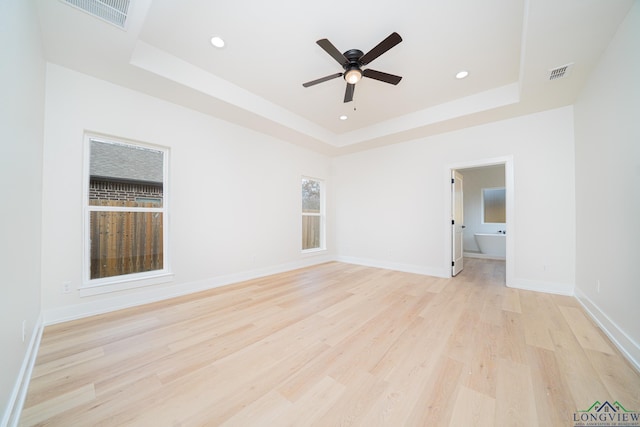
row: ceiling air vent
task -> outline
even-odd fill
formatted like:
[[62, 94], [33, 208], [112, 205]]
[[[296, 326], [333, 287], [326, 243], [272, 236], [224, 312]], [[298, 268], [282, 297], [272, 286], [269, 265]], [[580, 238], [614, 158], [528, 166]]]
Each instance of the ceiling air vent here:
[[127, 17], [130, 1], [131, 0], [61, 0], [65, 3], [82, 10], [98, 18], [124, 29]]
[[573, 67], [574, 63], [570, 63], [570, 64], [565, 65], [549, 70], [550, 72], [549, 76], [549, 80], [555, 80], [567, 77], [569, 77], [570, 74]]

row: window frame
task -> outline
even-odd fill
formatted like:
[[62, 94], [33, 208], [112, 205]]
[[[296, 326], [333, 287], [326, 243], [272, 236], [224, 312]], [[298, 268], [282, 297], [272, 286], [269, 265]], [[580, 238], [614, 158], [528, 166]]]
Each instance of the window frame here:
[[[320, 189], [320, 203], [319, 212], [317, 213], [304, 212], [303, 207], [302, 194], [300, 191], [300, 203], [301, 217], [300, 230], [301, 234], [300, 236], [301, 252], [304, 254], [312, 253], [326, 250], [326, 186], [324, 180], [304, 175], [300, 178], [300, 190], [302, 190], [302, 184], [303, 180], [311, 180], [319, 183]], [[302, 248], [302, 236], [304, 231], [303, 229], [302, 220], [305, 216], [310, 217], [320, 217], [320, 243], [319, 247], [311, 248], [306, 249]]]
[[[82, 283], [79, 289], [80, 296], [89, 296], [169, 282], [174, 279], [170, 267], [169, 234], [170, 227], [169, 214], [169, 159], [170, 151], [168, 147], [139, 142], [117, 137], [106, 136], [85, 132], [84, 143], [83, 200], [83, 252]], [[159, 212], [163, 215], [162, 225], [163, 269], [91, 279], [91, 243], [90, 218], [92, 212]], [[91, 143], [93, 141], [104, 143], [112, 143], [155, 150], [163, 153], [163, 188], [162, 207], [131, 207], [90, 205], [89, 201], [90, 197]]]

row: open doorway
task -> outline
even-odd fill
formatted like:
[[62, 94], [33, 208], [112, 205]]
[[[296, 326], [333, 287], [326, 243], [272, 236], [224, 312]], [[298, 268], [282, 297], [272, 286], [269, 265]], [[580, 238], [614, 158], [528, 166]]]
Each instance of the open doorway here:
[[452, 277], [464, 269], [464, 258], [484, 258], [505, 261], [505, 283], [509, 286], [513, 279], [513, 246], [514, 239], [512, 221], [514, 212], [513, 164], [511, 157], [456, 164], [447, 168], [447, 195], [450, 199], [447, 224], [447, 258]]

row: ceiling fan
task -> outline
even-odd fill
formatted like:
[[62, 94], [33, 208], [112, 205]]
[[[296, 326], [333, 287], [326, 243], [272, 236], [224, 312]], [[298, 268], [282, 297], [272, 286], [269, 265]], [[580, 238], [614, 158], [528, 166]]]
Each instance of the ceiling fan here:
[[347, 83], [344, 102], [352, 102], [356, 83], [363, 77], [367, 77], [387, 83], [397, 85], [403, 77], [394, 75], [371, 69], [366, 69], [362, 70], [362, 68], [401, 42], [402, 38], [398, 33], [394, 32], [365, 54], [360, 50], [354, 48], [342, 53], [327, 39], [318, 40], [316, 43], [338, 62], [342, 66], [345, 71], [320, 78], [309, 82], [303, 83], [303, 87], [309, 87], [338, 77], [343, 76]]

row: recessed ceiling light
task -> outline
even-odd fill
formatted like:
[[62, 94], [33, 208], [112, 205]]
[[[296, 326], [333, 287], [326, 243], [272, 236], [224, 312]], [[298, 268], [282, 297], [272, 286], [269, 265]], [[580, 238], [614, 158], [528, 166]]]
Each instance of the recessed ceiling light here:
[[467, 77], [469, 73], [467, 72], [469, 71], [462, 71], [458, 72], [455, 77], [458, 79], [463, 79]]
[[224, 41], [221, 37], [215, 36], [211, 38], [211, 44], [214, 46], [218, 48], [221, 48], [225, 46], [225, 42]]
[[338, 118], [343, 121], [344, 121], [348, 119], [348, 116], [344, 115], [342, 115]]

